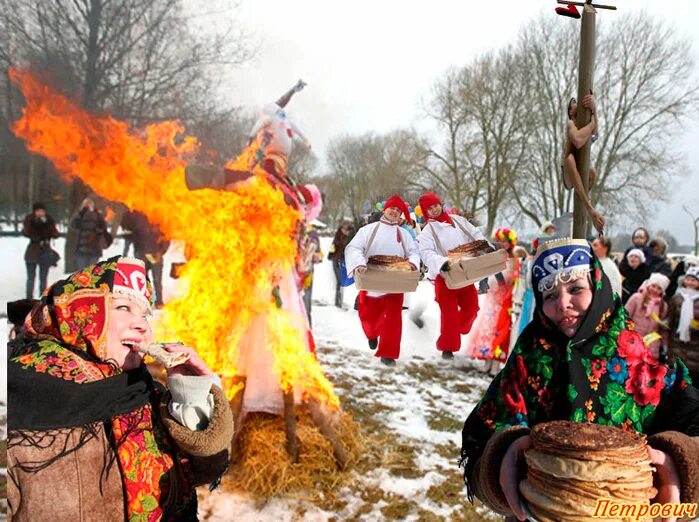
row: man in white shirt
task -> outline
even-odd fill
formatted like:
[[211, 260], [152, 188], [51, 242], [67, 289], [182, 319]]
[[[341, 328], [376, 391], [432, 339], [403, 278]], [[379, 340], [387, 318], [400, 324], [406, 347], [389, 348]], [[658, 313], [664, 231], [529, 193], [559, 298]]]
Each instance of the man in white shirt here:
[[[417, 245], [408, 232], [400, 227], [401, 217], [411, 221], [407, 205], [398, 195], [394, 195], [385, 202], [382, 216], [380, 220], [360, 228], [352, 240], [345, 248], [345, 258], [347, 273], [352, 276], [365, 270], [369, 257], [377, 255], [407, 257], [413, 271], [418, 269], [420, 261]], [[372, 350], [378, 348], [376, 356], [381, 358], [381, 362], [389, 366], [395, 366], [395, 360], [399, 357], [402, 328], [402, 315], [403, 293], [391, 294], [363, 290], [359, 292], [358, 309], [361, 324]]]
[[419, 203], [427, 222], [418, 238], [419, 250], [422, 261], [428, 268], [428, 279], [433, 280], [435, 284], [435, 300], [439, 304], [441, 313], [441, 323], [440, 334], [436, 345], [444, 359], [453, 359], [453, 353], [459, 351], [461, 344], [461, 336], [469, 332], [479, 310], [478, 293], [474, 285], [452, 290], [448, 288], [441, 273], [449, 269], [447, 252], [464, 244], [486, 239], [469, 221], [460, 216], [450, 215], [445, 212], [441, 201], [437, 195], [432, 192], [428, 192], [419, 198]]

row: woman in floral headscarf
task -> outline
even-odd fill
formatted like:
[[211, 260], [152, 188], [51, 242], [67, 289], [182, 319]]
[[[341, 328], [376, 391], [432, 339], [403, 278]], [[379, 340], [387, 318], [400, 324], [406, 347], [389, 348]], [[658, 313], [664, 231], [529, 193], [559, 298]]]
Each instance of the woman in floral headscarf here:
[[680, 360], [671, 369], [655, 360], [627, 318], [618, 296], [613, 296], [609, 282], [585, 240], [553, 240], [540, 246], [531, 272], [536, 304], [535, 317], [520, 336], [505, 367], [494, 380], [464, 424], [461, 462], [464, 466], [469, 499], [475, 495], [495, 511], [525, 520], [517, 488], [520, 477], [517, 465], [523, 451], [531, 445], [528, 433], [534, 425], [554, 420], [565, 420], [611, 425], [649, 435], [650, 458], [657, 470], [658, 502], [698, 502], [699, 495], [699, 393], [691, 384], [687, 369]]
[[519, 272], [518, 259], [511, 254], [517, 243], [517, 236], [515, 232], [507, 228], [498, 228], [493, 234], [493, 238], [499, 247], [507, 251], [509, 257], [507, 270], [489, 278], [488, 283], [489, 288], [483, 306], [478, 315], [471, 330], [468, 341], [468, 355], [485, 361], [484, 371], [493, 375], [497, 374], [500, 364], [507, 360], [509, 352], [512, 323], [511, 315], [512, 311], [514, 282]]
[[142, 261], [116, 257], [87, 267], [52, 286], [28, 316], [21, 337], [9, 344], [8, 385], [8, 505], [13, 521], [42, 520], [72, 521], [77, 520], [122, 521], [197, 520], [196, 485], [217, 481], [227, 466], [232, 429], [231, 412], [217, 378], [191, 348], [176, 344], [165, 345], [166, 351], [187, 353], [189, 359], [182, 365], [167, 369], [169, 391], [153, 380], [142, 359], [138, 346], [153, 342], [148, 320], [152, 305], [152, 290]]

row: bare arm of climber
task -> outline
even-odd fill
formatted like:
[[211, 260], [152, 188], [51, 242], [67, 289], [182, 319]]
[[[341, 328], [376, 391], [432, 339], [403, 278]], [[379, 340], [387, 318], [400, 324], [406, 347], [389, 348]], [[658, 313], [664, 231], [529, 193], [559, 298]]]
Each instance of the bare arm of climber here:
[[592, 114], [590, 122], [586, 125], [578, 129], [573, 118], [569, 118], [568, 123], [568, 138], [575, 148], [578, 149], [582, 148], [587, 142], [595, 131], [597, 124], [597, 120], [596, 107], [593, 95], [589, 94], [583, 98], [583, 106], [590, 110]]

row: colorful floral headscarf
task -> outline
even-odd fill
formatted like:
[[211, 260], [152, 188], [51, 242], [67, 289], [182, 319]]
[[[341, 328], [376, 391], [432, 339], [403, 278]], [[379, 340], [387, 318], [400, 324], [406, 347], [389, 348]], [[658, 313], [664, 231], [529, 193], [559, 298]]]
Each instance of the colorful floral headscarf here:
[[121, 257], [116, 257], [87, 267], [52, 285], [42, 298], [40, 307], [35, 307], [25, 322], [24, 329], [25, 339], [49, 339], [67, 345], [74, 351], [83, 351], [102, 361], [107, 360], [106, 347], [108, 297], [113, 293], [120, 293], [135, 298], [148, 308], [152, 307], [153, 292], [151, 284], [146, 275], [145, 266], [141, 260]]
[[[106, 354], [109, 300], [111, 294], [125, 294], [148, 306], [152, 305], [152, 289], [142, 261], [116, 257], [89, 266], [52, 285], [26, 320], [22, 336], [12, 344], [8, 370], [9, 445], [34, 444], [33, 437], [23, 436], [27, 432], [66, 428], [80, 431], [77, 447], [64, 449], [59, 458], [79, 449], [95, 432], [92, 426], [97, 423], [109, 422], [123, 483], [128, 520], [182, 520], [196, 512], [196, 496], [191, 468], [185, 457], [177, 451], [156, 414], [162, 390], [155, 384], [144, 366], [136, 370], [125, 371], [108, 361]], [[17, 463], [24, 470], [40, 469], [45, 463]]]

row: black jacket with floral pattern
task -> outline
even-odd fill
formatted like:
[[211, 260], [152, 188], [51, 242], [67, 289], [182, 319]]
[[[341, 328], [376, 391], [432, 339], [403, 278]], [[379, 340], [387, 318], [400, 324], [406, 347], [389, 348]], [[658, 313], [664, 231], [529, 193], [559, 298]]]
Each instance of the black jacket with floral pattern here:
[[[504, 368], [493, 381], [481, 400], [466, 420], [462, 434], [461, 462], [465, 465], [465, 479], [472, 499], [472, 486], [476, 493], [483, 490], [478, 473], [474, 471], [492, 436], [504, 430], [526, 434], [533, 425], [554, 420], [565, 420], [611, 425], [651, 435], [670, 430], [694, 437], [699, 437], [699, 392], [693, 387], [686, 366], [679, 360], [672, 369], [656, 361], [635, 330], [618, 298], [614, 299], [609, 282], [595, 258], [592, 272], [593, 300], [580, 328], [572, 338], [567, 338], [541, 312], [540, 302], [533, 320], [522, 333]], [[497, 457], [487, 464], [498, 469], [487, 471], [497, 476], [500, 462]], [[508, 442], [498, 454], [502, 458]], [[699, 458], [699, 443], [694, 440]]]

